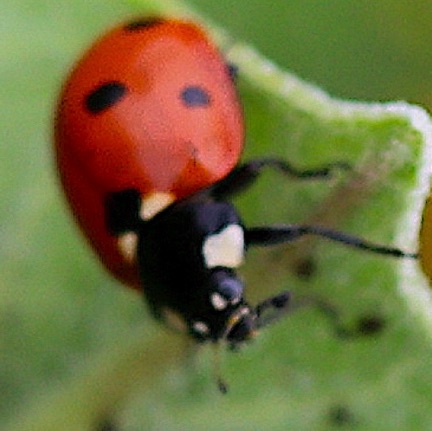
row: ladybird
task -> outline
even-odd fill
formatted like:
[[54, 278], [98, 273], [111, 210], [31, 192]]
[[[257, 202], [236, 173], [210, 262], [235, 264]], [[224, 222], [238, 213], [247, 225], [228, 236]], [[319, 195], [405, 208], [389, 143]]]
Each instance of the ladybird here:
[[230, 201], [233, 196], [244, 191], [256, 181], [264, 169], [273, 169], [290, 178], [328, 178], [334, 171], [346, 168], [344, 163], [331, 163], [318, 169], [298, 170], [286, 161], [271, 157], [239, 163], [244, 141], [243, 116], [235, 85], [235, 68], [228, 64], [204, 31], [194, 23], [180, 20], [151, 17], [118, 26], [97, 41], [77, 64], [65, 84], [58, 107], [55, 128], [55, 144], [57, 165], [68, 202], [79, 225], [106, 268], [125, 284], [142, 290], [152, 314], [167, 325], [183, 331], [198, 342], [225, 342], [233, 349], [254, 338], [259, 330], [286, 313], [291, 303], [289, 292], [283, 292], [252, 307], [244, 297], [244, 282], [236, 273], [250, 247], [292, 242], [306, 235], [315, 235], [372, 252], [399, 257], [416, 257], [416, 254], [370, 243], [359, 238], [319, 226], [289, 225], [247, 227]]
[[234, 85], [232, 68], [227, 64], [201, 28], [193, 24], [171, 19], [149, 18], [116, 27], [96, 42], [78, 63], [69, 78], [62, 95], [56, 121], [55, 134], [57, 161], [62, 183], [76, 219], [105, 266], [124, 283], [138, 287], [139, 279], [134, 251], [136, 247], [136, 236], [130, 234], [112, 235], [103, 221], [106, 217], [106, 198], [108, 194], [134, 188], [142, 198], [142, 219], [148, 219], [168, 205], [194, 193], [222, 179], [235, 167], [242, 152], [244, 131], [242, 113]]

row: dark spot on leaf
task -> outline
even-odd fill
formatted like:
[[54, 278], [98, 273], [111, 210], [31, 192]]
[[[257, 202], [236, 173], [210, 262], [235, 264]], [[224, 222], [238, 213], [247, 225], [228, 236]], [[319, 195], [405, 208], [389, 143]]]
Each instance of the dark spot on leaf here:
[[111, 420], [104, 420], [95, 427], [95, 431], [121, 431], [116, 426]]
[[312, 257], [308, 256], [310, 257], [304, 257], [300, 259], [298, 259], [294, 266], [294, 271], [296, 275], [300, 278], [304, 279], [308, 279], [312, 278], [315, 274], [317, 269], [317, 266], [315, 261]]
[[380, 332], [384, 329], [385, 325], [385, 321], [383, 317], [376, 315], [372, 315], [368, 316], [364, 316], [359, 318], [357, 322], [357, 334], [364, 336], [369, 336], [374, 335]]
[[328, 415], [330, 423], [335, 426], [339, 427], [343, 427], [346, 425], [353, 425], [355, 422], [354, 416], [347, 406], [341, 405], [336, 405], [331, 407]]

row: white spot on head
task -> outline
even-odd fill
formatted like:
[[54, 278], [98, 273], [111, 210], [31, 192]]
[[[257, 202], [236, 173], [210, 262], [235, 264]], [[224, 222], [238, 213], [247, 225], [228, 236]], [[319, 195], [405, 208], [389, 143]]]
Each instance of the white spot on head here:
[[210, 295], [210, 301], [214, 308], [219, 311], [222, 310], [223, 310], [227, 307], [228, 303], [228, 301], [222, 296], [219, 293], [215, 292]]
[[148, 220], [152, 218], [171, 204], [175, 201], [175, 195], [171, 193], [165, 192], [153, 192], [143, 197], [140, 212], [140, 217], [144, 220]]
[[207, 267], [211, 268], [219, 266], [223, 267], [234, 268], [238, 267], [243, 262], [244, 254], [244, 233], [242, 227], [236, 224], [230, 224], [219, 233], [211, 235], [204, 241], [203, 248], [203, 256]]
[[205, 335], [209, 333], [209, 328], [207, 324], [201, 321], [197, 321], [192, 324], [192, 329], [196, 332], [200, 334]]
[[235, 305], [239, 303], [241, 298], [241, 296], [236, 296], [238, 297], [233, 298], [230, 302], [231, 305]]
[[133, 232], [129, 232], [119, 236], [117, 242], [118, 248], [122, 256], [127, 262], [132, 263], [136, 260], [136, 256], [138, 240], [138, 235]]

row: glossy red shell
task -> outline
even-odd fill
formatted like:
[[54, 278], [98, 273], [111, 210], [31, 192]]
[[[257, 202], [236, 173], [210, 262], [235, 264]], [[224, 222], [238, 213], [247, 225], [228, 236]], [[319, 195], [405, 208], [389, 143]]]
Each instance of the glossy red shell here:
[[[193, 23], [173, 20], [148, 21], [151, 25], [122, 25], [112, 30], [96, 42], [78, 63], [65, 84], [58, 107], [55, 128], [56, 159], [60, 176], [69, 204], [81, 228], [104, 264], [113, 275], [129, 285], [138, 286], [137, 267], [123, 257], [118, 248], [117, 238], [109, 234], [105, 225], [104, 200], [108, 193], [134, 188], [139, 190], [144, 198], [153, 192], [171, 192], [178, 200], [218, 181], [227, 175], [237, 163], [242, 150], [244, 137], [242, 113], [234, 86], [224, 59], [202, 29]], [[112, 106], [98, 113], [90, 112], [86, 107], [86, 98], [99, 86], [110, 82], [120, 82], [126, 86], [128, 93]], [[209, 107], [186, 107], [178, 95], [188, 84], [205, 88], [210, 97]]]

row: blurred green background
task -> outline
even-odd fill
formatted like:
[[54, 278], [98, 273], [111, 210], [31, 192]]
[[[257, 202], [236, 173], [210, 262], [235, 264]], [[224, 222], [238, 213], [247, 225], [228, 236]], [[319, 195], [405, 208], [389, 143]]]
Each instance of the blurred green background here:
[[[0, 0], [0, 102], [0, 184], [2, 195], [0, 210], [0, 423], [23, 414], [23, 407], [76, 371], [87, 358], [121, 336], [142, 319], [142, 304], [132, 292], [122, 289], [104, 273], [88, 251], [71, 222], [57, 187], [50, 146], [55, 101], [64, 75], [82, 48], [111, 23], [138, 12], [137, 2], [105, 0], [15, 0]], [[429, 52], [432, 40], [432, 1], [382, 0], [378, 2], [341, 0], [290, 1], [228, 0], [194, 0], [197, 10], [229, 30], [233, 38], [246, 41], [283, 67], [316, 84], [338, 97], [366, 100], [384, 100], [403, 99], [429, 106], [432, 101], [432, 57]], [[249, 389], [240, 386], [240, 396], [235, 405], [224, 399], [221, 407], [239, 422], [227, 423], [218, 429], [248, 429], [234, 412], [248, 411], [260, 431], [267, 426], [264, 418], [259, 419], [261, 403], [251, 404]], [[164, 412], [167, 395], [153, 399], [150, 393], [145, 400], [155, 403], [143, 409], [161, 429], [178, 430], [175, 419], [167, 420]], [[195, 419], [190, 429], [201, 429], [207, 418], [199, 403], [186, 407], [176, 400], [172, 411], [186, 423], [190, 414]], [[306, 429], [300, 417], [309, 415], [300, 402], [289, 410], [300, 410], [299, 421], [289, 429]], [[254, 373], [252, 356], [242, 358], [245, 373]], [[157, 339], [160, 328], [149, 322], [148, 340]], [[173, 372], [180, 383], [167, 391], [177, 396], [182, 393], [182, 377]], [[301, 363], [308, 350], [294, 353], [292, 364]], [[315, 387], [306, 371], [300, 378], [304, 387]], [[310, 419], [311, 423], [322, 414], [319, 402]], [[338, 427], [330, 416], [321, 429]], [[267, 407], [270, 416], [277, 418], [284, 413]], [[138, 416], [143, 403], [141, 399], [131, 410]], [[276, 349], [277, 336], [268, 342], [267, 349]], [[335, 405], [335, 416], [350, 415]], [[325, 333], [322, 348], [327, 348]], [[336, 351], [344, 347], [331, 345]]]
[[416, 0], [408, 2], [401, 0], [382, 0], [375, 2], [364, 0], [317, 0], [307, 1], [293, 0], [265, 2], [258, 0], [219, 1], [205, 0], [194, 0], [198, 8], [209, 13], [215, 21], [229, 28], [234, 35], [253, 44], [269, 58], [274, 60], [284, 68], [292, 71], [304, 79], [317, 84], [335, 96], [365, 100], [406, 100], [427, 105], [431, 103], [432, 57], [430, 53], [432, 38], [432, 3], [427, 0]]

